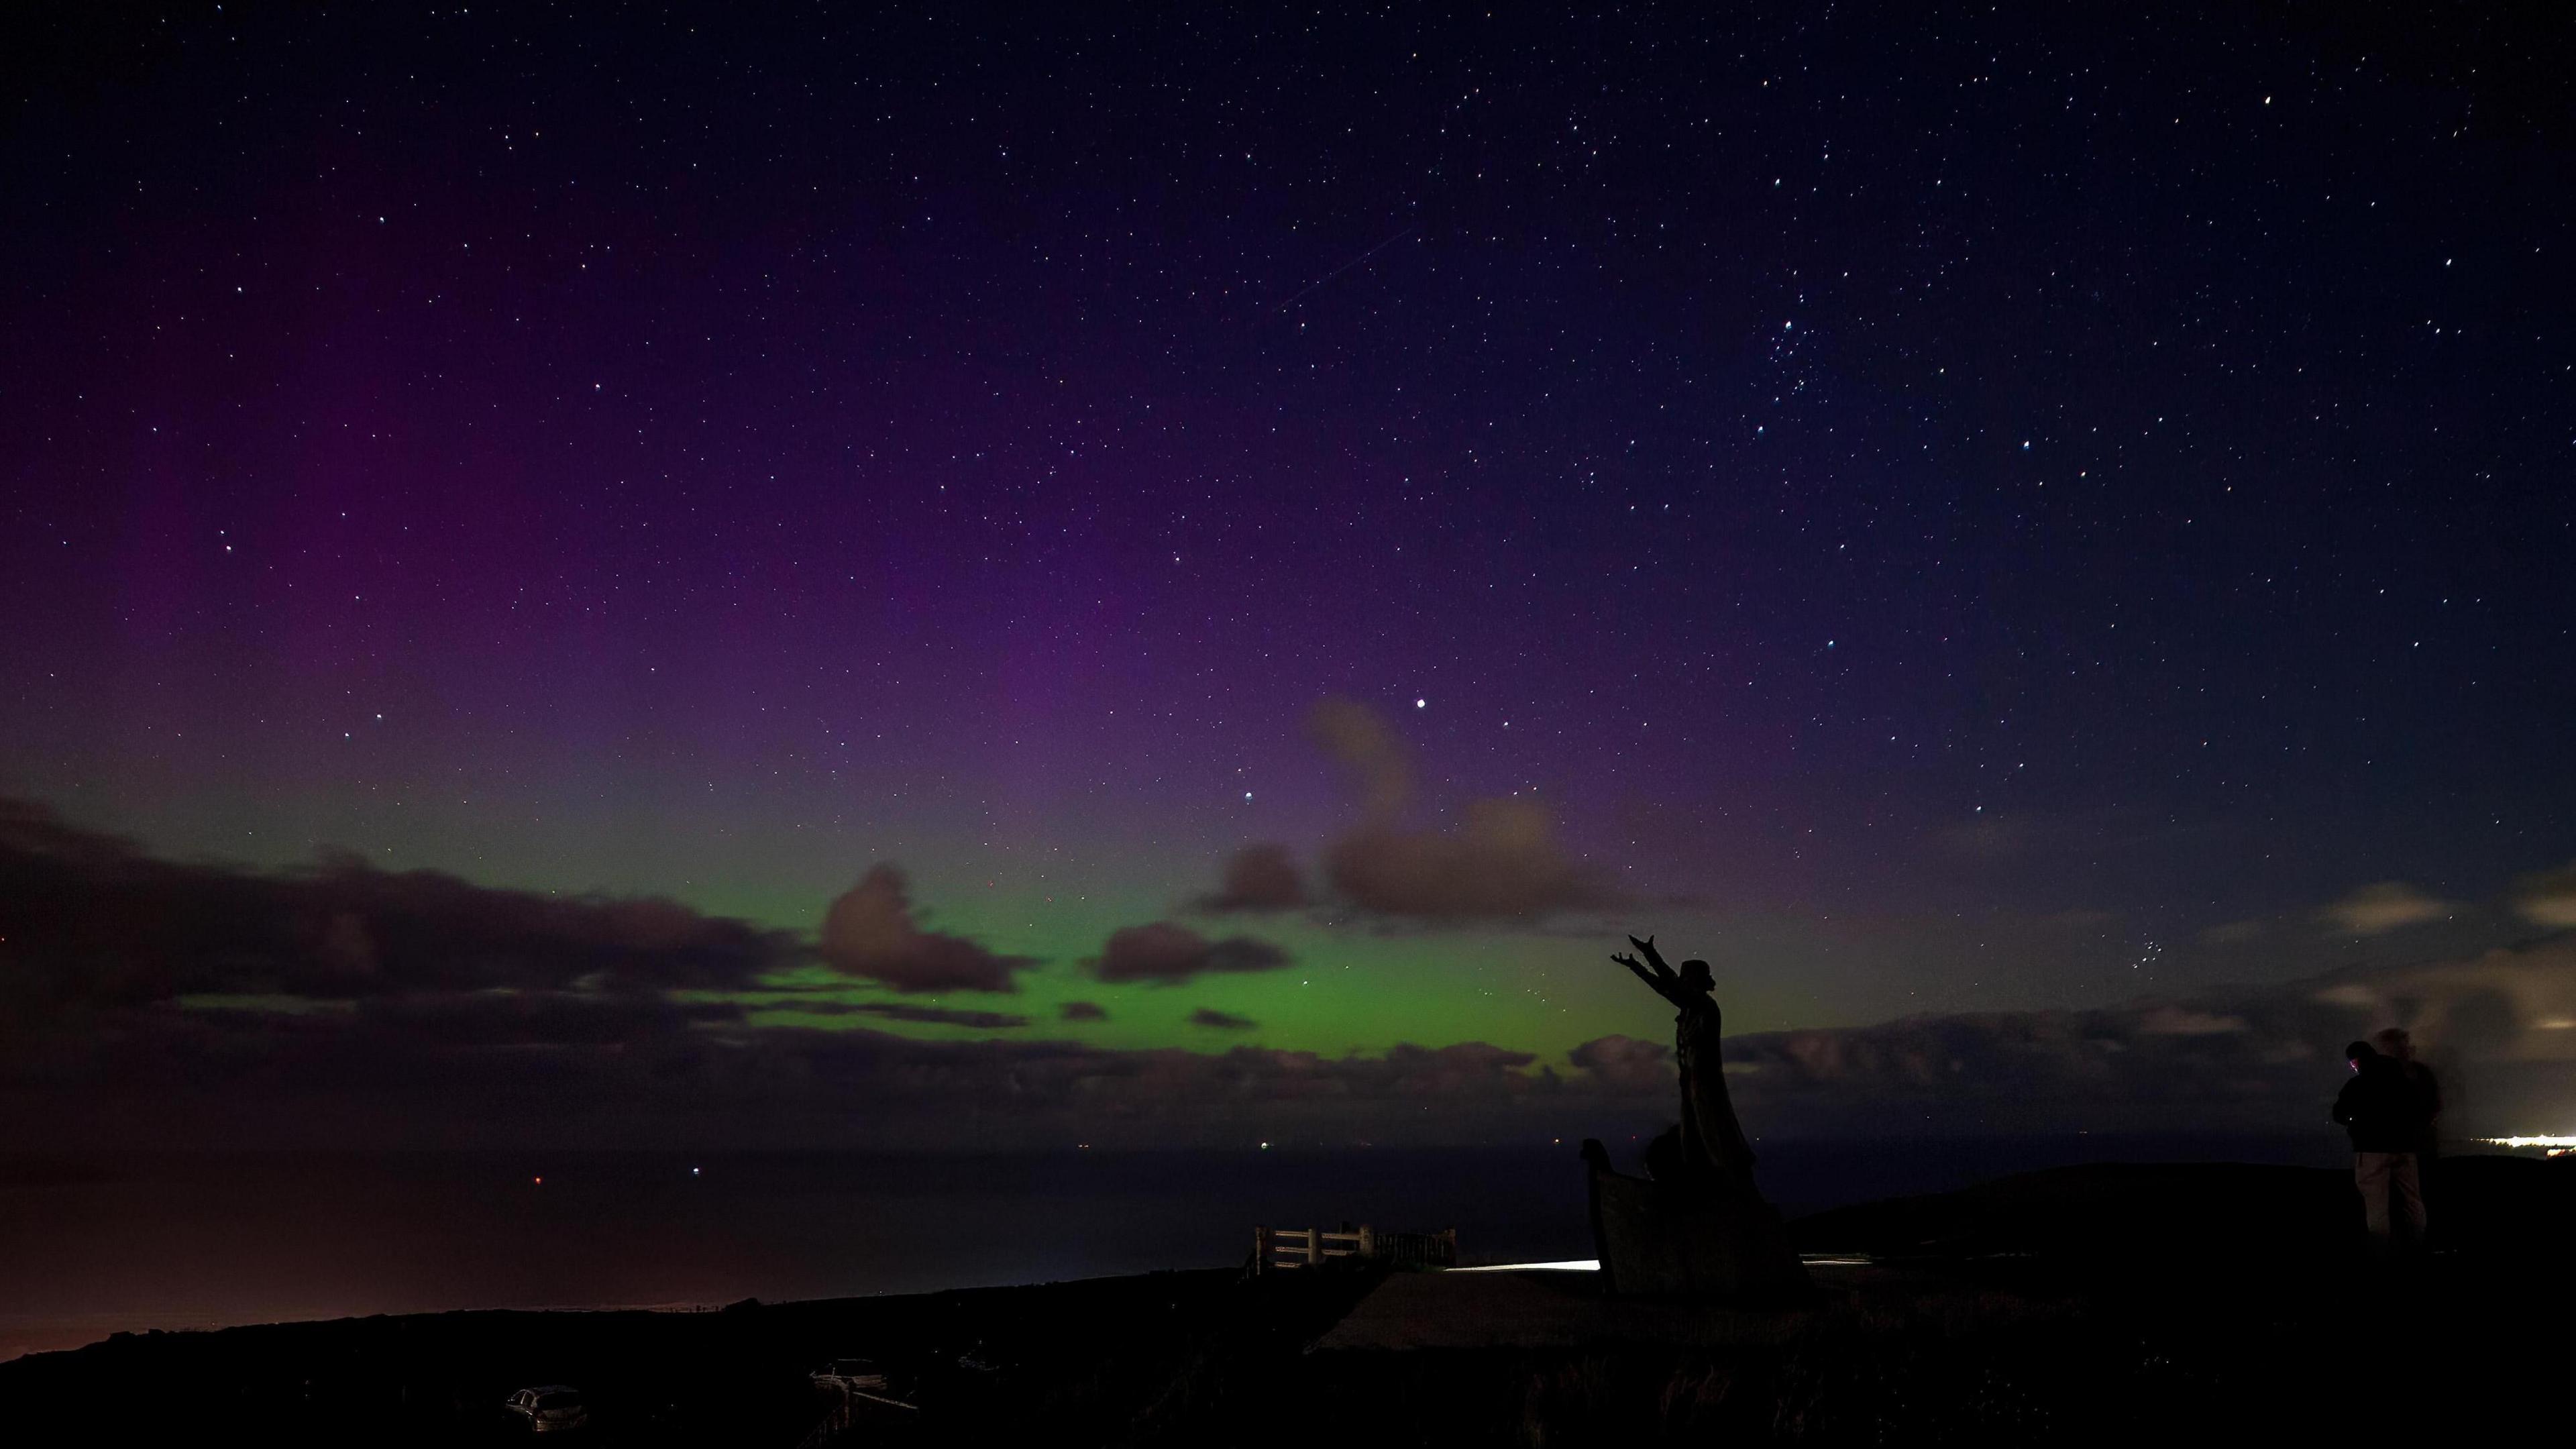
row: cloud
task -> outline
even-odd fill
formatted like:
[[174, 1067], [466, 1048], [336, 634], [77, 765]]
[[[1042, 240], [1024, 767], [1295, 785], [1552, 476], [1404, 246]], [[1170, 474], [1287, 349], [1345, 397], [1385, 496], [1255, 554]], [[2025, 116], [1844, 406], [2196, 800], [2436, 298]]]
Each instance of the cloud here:
[[[753, 1005], [783, 994], [766, 972], [815, 962], [810, 945], [666, 903], [553, 899], [339, 861], [282, 873], [167, 862], [21, 806], [0, 813], [0, 1150], [181, 1144], [208, 1139], [272, 1145], [939, 1146], [965, 1140], [1029, 1147], [1073, 1141], [1171, 1145], [1246, 1140], [1455, 1142], [1648, 1131], [1675, 1112], [1669, 1044], [1620, 1035], [1583, 1042], [1553, 1071], [1520, 1044], [1471, 1042], [1332, 1057], [1242, 1044], [1253, 1023], [1206, 1007], [1189, 1019], [1230, 1050], [1119, 1049], [1023, 1036], [933, 1040], [855, 1024], [923, 1021], [980, 1031], [1017, 1031], [1025, 1018], [888, 1001], [833, 1005], [847, 1020], [825, 1026]], [[2312, 1133], [2342, 1076], [2341, 1044], [2385, 1025], [2406, 1026], [2443, 1081], [2454, 1135], [2560, 1130], [2576, 1107], [2576, 938], [2557, 936], [2517, 950], [2084, 1010], [1986, 1013], [1730, 1037], [1723, 1046], [1729, 1085], [1758, 1137], [1884, 1137], [1893, 1124], [1928, 1133]], [[1098, 1019], [1067, 1002], [1065, 1020]]]
[[1563, 1091], [1522, 1052], [1479, 1042], [1334, 1057], [1240, 1045], [1220, 1051], [1110, 1049], [1061, 1040], [928, 1040], [862, 1028], [750, 1027], [709, 1006], [704, 1023], [652, 999], [594, 1011], [564, 1001], [539, 1008], [457, 998], [428, 1013], [157, 1012], [117, 1037], [92, 1039], [84, 1060], [35, 1063], [19, 1053], [0, 1059], [0, 1148], [62, 1150], [105, 1143], [177, 1145], [210, 1137], [272, 1145], [674, 1145], [951, 1147], [961, 1139], [1012, 1147], [1054, 1147], [1071, 1140], [1169, 1146], [1291, 1135], [1304, 1139], [1445, 1142], [1531, 1130], [1530, 1112]]
[[192, 995], [277, 995], [336, 1000], [365, 1000], [436, 992], [583, 992], [612, 995], [675, 989], [739, 989], [810, 955], [791, 935], [699, 913], [666, 899], [546, 895], [489, 888], [433, 871], [386, 872], [351, 856], [331, 856], [302, 871], [265, 872], [153, 859], [125, 840], [72, 827], [44, 807], [0, 800], [0, 932], [7, 958], [0, 970], [0, 1027], [76, 1012], [112, 1011]]
[[1060, 1009], [1061, 1019], [1068, 1021], [1105, 1021], [1109, 1015], [1104, 1008], [1093, 1002], [1076, 1000], [1063, 1003]]
[[[553, 968], [520, 984], [455, 989], [432, 983], [330, 998], [267, 990], [259, 970], [226, 978], [224, 995], [162, 994], [176, 973], [128, 976], [47, 921], [98, 921], [80, 893], [29, 894], [25, 857], [0, 849], [7, 946], [45, 942], [46, 981], [95, 980], [85, 994], [55, 997], [50, 1016], [0, 1010], [0, 1148], [175, 1144], [211, 1138], [267, 1144], [879, 1145], [924, 1148], [970, 1139], [1022, 1147], [1076, 1140], [1168, 1145], [1265, 1139], [1436, 1142], [1649, 1131], [1675, 1112], [1669, 1045], [1618, 1035], [1584, 1042], [1553, 1072], [1517, 1046], [1472, 1042], [1333, 1057], [1243, 1045], [1220, 1051], [1110, 1049], [1062, 1039], [924, 1040], [856, 1026], [788, 1025], [690, 990], [604, 985]], [[2406, 1025], [2445, 1083], [2455, 1135], [2557, 1130], [2576, 1103], [2576, 940], [2560, 937], [2518, 951], [2079, 1011], [2000, 1012], [1730, 1037], [1723, 1046], [1731, 1091], [1757, 1137], [1883, 1137], [1895, 1122], [1926, 1135], [2104, 1132], [2280, 1134], [2313, 1131], [2341, 1076], [2340, 1045], [2383, 1025]], [[93, 881], [129, 870], [226, 894], [244, 874], [183, 865], [164, 877], [129, 851], [54, 880]], [[1015, 1018], [868, 1001], [853, 1016], [1006, 1029]], [[1192, 1020], [1218, 1034], [1254, 1030], [1244, 1019], [1203, 1007]], [[380, 940], [377, 973], [421, 970]], [[34, 976], [13, 969], [0, 980], [17, 1006]], [[299, 889], [317, 875], [255, 880]]]
[[1394, 728], [1376, 711], [1352, 700], [1333, 698], [1320, 702], [1309, 715], [1309, 732], [1350, 774], [1359, 788], [1365, 821], [1326, 848], [1323, 871], [1337, 894], [1358, 909], [1435, 925], [1457, 925], [1480, 921], [1532, 921], [1560, 911], [1614, 905], [1620, 898], [1593, 872], [1575, 863], [1555, 842], [1551, 815], [1535, 800], [1489, 798], [1469, 801], [1461, 828], [1453, 833], [1404, 828], [1397, 822], [1414, 792], [1410, 755]]
[[1308, 734], [1348, 771], [1360, 793], [1363, 809], [1372, 820], [1389, 818], [1401, 812], [1410, 801], [1414, 784], [1410, 751], [1394, 728], [1376, 711], [1356, 701], [1337, 697], [1320, 700], [1308, 714]]
[[2251, 1029], [2242, 1016], [2220, 1014], [2169, 1005], [2149, 1010], [2137, 1023], [2137, 1031], [2144, 1036], [2202, 1036], [2240, 1033]]
[[676, 1001], [664, 996], [604, 996], [588, 992], [535, 991], [531, 992], [425, 994], [370, 1000], [357, 1005], [352, 1015], [363, 1036], [404, 1043], [416, 1050], [462, 1053], [539, 1049], [574, 1051], [616, 1050], [660, 1038], [685, 1035], [703, 1027], [737, 1027], [743, 1020], [742, 1008], [733, 1002]]
[[2373, 936], [2440, 918], [2452, 910], [2450, 904], [2430, 896], [2403, 881], [2387, 881], [2360, 887], [2322, 910], [2319, 917], [2344, 934]]
[[1377, 1075], [1398, 1096], [1454, 1096], [1484, 1085], [1517, 1089], [1527, 1080], [1520, 1075], [1538, 1059], [1535, 1053], [1508, 1049], [1476, 1040], [1433, 1049], [1399, 1043], [1373, 1063], [1363, 1058], [1356, 1070]]
[[1218, 892], [1199, 901], [1199, 909], [1218, 912], [1291, 910], [1310, 904], [1301, 872], [1286, 847], [1278, 844], [1256, 844], [1240, 850], [1227, 860]]
[[1023, 1027], [1029, 1024], [1029, 1018], [1019, 1015], [980, 1010], [939, 1008], [910, 1003], [869, 1002], [803, 1008], [824, 1014], [857, 1014], [915, 1023], [950, 1025], [986, 1030], [1001, 1030]]
[[1110, 982], [1149, 981], [1172, 985], [1203, 974], [1273, 970], [1289, 965], [1289, 955], [1275, 945], [1241, 935], [1213, 941], [1185, 927], [1164, 921], [1119, 929], [1110, 936], [1092, 966], [1099, 979]]
[[[658, 903], [530, 897], [432, 876], [390, 876], [347, 861], [281, 874], [154, 860], [123, 841], [70, 828], [40, 809], [0, 810], [0, 1147], [236, 1141], [273, 1144], [949, 1145], [961, 1138], [1034, 1147], [1079, 1138], [1161, 1144], [1241, 1140], [1247, 1130], [1391, 1141], [1504, 1131], [1551, 1083], [1528, 1052], [1476, 1042], [1333, 1058], [1243, 1046], [1220, 1052], [1099, 1048], [1064, 1040], [928, 1040], [852, 1025], [824, 1027], [761, 1007], [785, 991], [768, 973], [815, 963], [818, 952], [792, 937]], [[849, 1018], [1011, 1031], [1026, 1018], [901, 1002], [822, 1002], [807, 1010]], [[1192, 1019], [1217, 1031], [1253, 1031], [1248, 1020], [1207, 1008]], [[1102, 1019], [1096, 1003], [1063, 1003], [1066, 1020]]]
[[1568, 1053], [1569, 1064], [1611, 1089], [1625, 1091], [1655, 1091], [1672, 1089], [1676, 1083], [1672, 1048], [1665, 1044], [1622, 1035], [1612, 1035], [1583, 1042]]
[[[1456, 831], [1412, 828], [1402, 822], [1414, 796], [1415, 774], [1410, 752], [1391, 722], [1369, 706], [1345, 698], [1326, 698], [1309, 711], [1308, 733], [1348, 774], [1359, 798], [1361, 822], [1326, 845], [1321, 872], [1339, 903], [1377, 915], [1439, 927], [1494, 922], [1532, 923], [1559, 912], [1615, 905], [1623, 899], [1597, 872], [1577, 863], [1557, 844], [1551, 813], [1536, 800], [1487, 798], [1469, 801]], [[1267, 842], [1246, 847], [1228, 859], [1218, 892], [1195, 903], [1198, 909], [1213, 912], [1293, 909], [1314, 903], [1303, 873], [1285, 846]]]
[[1012, 973], [1039, 964], [1032, 958], [999, 955], [964, 937], [920, 930], [913, 920], [905, 875], [893, 864], [878, 864], [830, 905], [821, 930], [821, 950], [824, 961], [845, 974], [869, 978], [906, 992], [978, 991], [1011, 992], [1018, 990]]
[[2576, 944], [2562, 939], [2527, 948], [2410, 967], [2351, 971], [2273, 986], [2221, 988], [2183, 999], [2089, 1009], [1920, 1017], [1866, 1027], [1769, 1033], [1729, 1039], [1724, 1047], [1732, 1091], [1751, 1132], [1861, 1136], [1900, 1120], [1930, 1132], [2022, 1133], [2076, 1131], [2291, 1133], [2310, 1129], [2341, 1082], [2341, 1045], [2382, 1026], [2405, 1026], [2446, 1084], [2445, 1132], [2463, 1136], [2563, 1130], [2517, 1124], [2563, 1121], [2576, 1105]]
[[2527, 875], [2517, 880], [2513, 907], [2520, 916], [2535, 925], [2556, 929], [2576, 928], [2576, 862], [2561, 869]]
[[1549, 814], [1535, 802], [1487, 798], [1470, 803], [1462, 830], [1449, 834], [1371, 826], [1339, 840], [1327, 851], [1326, 872], [1333, 886], [1355, 906], [1380, 913], [1447, 925], [1480, 920], [1528, 921], [1559, 911], [1614, 905], [1619, 897], [1594, 874], [1568, 858], [1554, 840]]

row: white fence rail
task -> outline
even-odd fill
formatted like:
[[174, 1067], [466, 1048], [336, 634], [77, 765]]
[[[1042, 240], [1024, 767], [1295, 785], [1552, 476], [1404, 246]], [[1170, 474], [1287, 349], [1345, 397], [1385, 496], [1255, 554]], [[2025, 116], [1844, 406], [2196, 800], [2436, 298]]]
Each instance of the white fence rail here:
[[1255, 1226], [1253, 1268], [1257, 1274], [1286, 1269], [1320, 1267], [1335, 1259], [1418, 1267], [1452, 1267], [1457, 1263], [1455, 1228], [1435, 1233], [1382, 1233], [1365, 1224], [1356, 1226], [1346, 1223], [1337, 1231], [1314, 1228], [1287, 1229]]

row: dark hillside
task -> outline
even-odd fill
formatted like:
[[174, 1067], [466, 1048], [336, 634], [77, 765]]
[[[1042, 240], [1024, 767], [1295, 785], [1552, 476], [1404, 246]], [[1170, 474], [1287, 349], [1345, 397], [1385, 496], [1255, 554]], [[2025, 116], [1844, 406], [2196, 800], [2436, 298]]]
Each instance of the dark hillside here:
[[1601, 1299], [1590, 1275], [1175, 1272], [1028, 1287], [736, 1307], [713, 1313], [454, 1313], [133, 1336], [0, 1365], [0, 1398], [15, 1414], [13, 1441], [475, 1444], [523, 1434], [499, 1407], [513, 1389], [558, 1381], [582, 1387], [594, 1409], [579, 1443], [809, 1446], [830, 1403], [805, 1377], [827, 1358], [871, 1357], [916, 1411], [865, 1407], [835, 1442], [1201, 1445], [1783, 1443], [2153, 1443], [2310, 1436], [2335, 1405], [2361, 1405], [2389, 1433], [2491, 1438], [2521, 1427], [2576, 1345], [2556, 1308], [2574, 1288], [2567, 1224], [2576, 1221], [2576, 1162], [2467, 1157], [2441, 1163], [2428, 1195], [2441, 1238], [2431, 1258], [2383, 1270], [2357, 1256], [2350, 1185], [2336, 1172], [2220, 1164], [2073, 1167], [1819, 1214], [1792, 1224], [1803, 1248], [1848, 1258], [1816, 1267], [1819, 1301], [1794, 1312]]

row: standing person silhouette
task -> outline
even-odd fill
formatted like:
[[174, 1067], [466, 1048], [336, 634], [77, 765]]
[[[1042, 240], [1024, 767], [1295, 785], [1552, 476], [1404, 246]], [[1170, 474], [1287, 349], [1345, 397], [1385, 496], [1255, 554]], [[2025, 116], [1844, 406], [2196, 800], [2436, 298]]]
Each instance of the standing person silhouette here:
[[2374, 1032], [2370, 1040], [2381, 1054], [2395, 1062], [2400, 1073], [2415, 1093], [2414, 1111], [2419, 1130], [2413, 1145], [2415, 1196], [2413, 1207], [2414, 1232], [2419, 1241], [2426, 1237], [2429, 1219], [2423, 1200], [2440, 1147], [2438, 1118], [2443, 1110], [2439, 1082], [2432, 1070], [2418, 1059], [2408, 1030], [2391, 1026]]
[[2329, 1115], [2348, 1130], [2354, 1154], [2355, 1185], [2361, 1199], [2370, 1247], [2375, 1257], [2420, 1246], [2424, 1219], [2416, 1147], [2430, 1128], [2426, 1101], [2394, 1058], [2381, 1054], [2367, 1041], [2353, 1041], [2345, 1053], [2352, 1074], [2339, 1093]]
[[1651, 938], [1629, 937], [1641, 956], [1614, 953], [1612, 957], [1676, 1007], [1676, 1050], [1682, 1098], [1681, 1151], [1684, 1176], [1704, 1175], [1739, 1188], [1758, 1199], [1752, 1176], [1754, 1154], [1734, 1112], [1724, 1076], [1721, 1053], [1722, 1011], [1714, 1000], [1712, 970], [1704, 960], [1685, 960], [1678, 973], [1666, 964]]
[[2397, 1062], [2401, 1073], [2418, 1094], [2418, 1104], [2423, 1116], [2423, 1130], [2415, 1150], [2427, 1167], [2439, 1150], [2439, 1116], [2443, 1108], [2438, 1080], [2430, 1068], [2419, 1060], [2408, 1031], [2391, 1026], [2372, 1033], [2371, 1042], [2379, 1052]]

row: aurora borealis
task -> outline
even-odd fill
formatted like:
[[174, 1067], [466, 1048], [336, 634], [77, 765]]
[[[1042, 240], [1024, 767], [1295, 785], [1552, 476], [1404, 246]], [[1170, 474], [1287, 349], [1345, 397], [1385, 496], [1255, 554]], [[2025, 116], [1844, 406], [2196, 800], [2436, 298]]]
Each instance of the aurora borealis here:
[[[1865, 1043], [1881, 1022], [2103, 1012], [2173, 1050], [2229, 1050], [2306, 1114], [2290, 1046], [2348, 1030], [2306, 1014], [2326, 973], [2432, 972], [2509, 947], [2507, 1018], [2458, 1048], [2562, 1065], [2563, 932], [2576, 923], [2570, 186], [2563, 20], [2536, 13], [2427, 35], [2365, 15], [2233, 7], [2126, 21], [2045, 10], [1218, 15], [363, 7], [324, 14], [186, 5], [153, 17], [41, 11], [10, 22], [0, 305], [0, 786], [18, 895], [1, 953], [19, 1120], [149, 1136], [174, 1090], [186, 1111], [303, 1136], [473, 1138], [472, 1101], [519, 1103], [518, 1136], [614, 1119], [625, 1139], [938, 1137], [982, 1082], [1007, 1082], [1035, 1140], [1227, 1137], [1322, 1092], [1363, 1101], [1353, 1134], [1535, 1132], [1556, 1087], [1651, 1102], [1665, 1017], [1603, 954], [1629, 928], [1714, 962], [1731, 1032]], [[1747, 1064], [1832, 1078], [1845, 1057], [1755, 1045]]]

